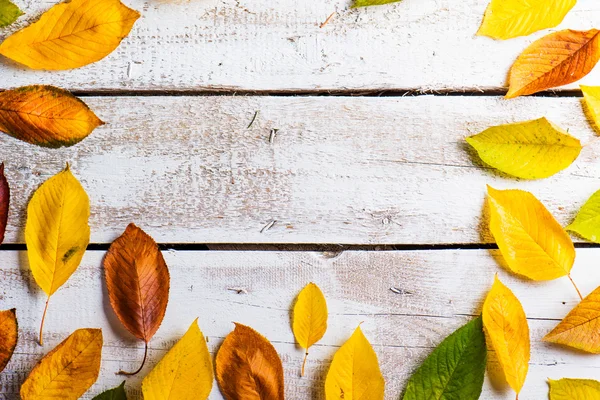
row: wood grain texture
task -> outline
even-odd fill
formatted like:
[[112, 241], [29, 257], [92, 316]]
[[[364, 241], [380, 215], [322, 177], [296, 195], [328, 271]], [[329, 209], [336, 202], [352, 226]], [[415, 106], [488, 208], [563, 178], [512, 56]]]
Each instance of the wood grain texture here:
[[[359, 324], [376, 351], [386, 382], [386, 400], [398, 399], [411, 373], [442, 339], [478, 313], [496, 272], [521, 301], [529, 318], [532, 342], [530, 372], [522, 393], [522, 398], [542, 398], [547, 391], [546, 379], [567, 376], [595, 378], [600, 364], [600, 360], [540, 341], [577, 302], [578, 297], [567, 278], [544, 283], [520, 281], [498, 265], [498, 253], [481, 250], [449, 251], [410, 252], [345, 252], [340, 254], [309, 252], [181, 252], [167, 251], [164, 256], [172, 274], [171, 300], [163, 323], [153, 340], [147, 364], [138, 376], [128, 379], [127, 388], [132, 400], [141, 400], [141, 380], [187, 329], [197, 316], [213, 356], [226, 335], [233, 330], [233, 321], [249, 325], [262, 333], [273, 343], [283, 362], [286, 386], [286, 398], [324, 400], [324, 379], [333, 355]], [[101, 264], [104, 252], [87, 251], [82, 265], [51, 302], [53, 318], [47, 321], [46, 345], [42, 348], [36, 344], [36, 332], [45, 296], [36, 286], [29, 271], [24, 252], [2, 251], [0, 255], [0, 305], [4, 308], [17, 306], [21, 336], [14, 357], [0, 376], [0, 397], [16, 400], [19, 385], [39, 358], [75, 330], [82, 327], [102, 328], [105, 340], [100, 378], [84, 399], [89, 399], [104, 390], [119, 384], [122, 378], [114, 374], [117, 370], [136, 368], [143, 353], [143, 346], [123, 328], [111, 310], [102, 275]], [[312, 348], [304, 378], [298, 377], [304, 351], [294, 343], [289, 311], [298, 292], [309, 280], [318, 283], [327, 298], [330, 311], [329, 327], [323, 339]], [[600, 283], [600, 271], [597, 267], [599, 249], [580, 249], [572, 275], [585, 296]], [[498, 364], [490, 352], [491, 368], [488, 372], [482, 400], [514, 399], [514, 393], [497, 382]], [[221, 399], [215, 386], [210, 399]]]
[[[330, 0], [314, 2], [255, 0], [127, 0], [126, 4], [143, 14], [131, 33], [111, 55], [97, 63], [77, 70], [53, 73], [31, 71], [20, 67], [4, 58], [0, 62], [1, 88], [10, 88], [28, 84], [53, 84], [67, 89], [90, 90], [220, 90], [368, 90], [397, 89], [474, 91], [505, 88], [509, 67], [526, 46], [550, 31], [546, 30], [526, 37], [501, 42], [475, 36], [489, 0], [433, 0], [407, 1], [378, 7], [351, 9], [351, 0]], [[585, 30], [596, 27], [600, 4], [595, 0], [580, 0], [558, 28]], [[33, 21], [57, 1], [14, 0], [26, 14], [16, 24], [0, 32], [0, 40]], [[600, 79], [600, 68], [584, 79], [591, 85]], [[324, 28], [319, 27], [334, 10], [338, 12]]]
[[[22, 243], [26, 204], [32, 193], [44, 180], [60, 171], [67, 161], [91, 198], [91, 243], [110, 243], [133, 221], [160, 243], [316, 243], [383, 244], [471, 243], [494, 242], [487, 228], [487, 211], [483, 210], [487, 183], [498, 189], [517, 188], [531, 191], [564, 226], [572, 221], [581, 205], [600, 187], [600, 145], [583, 112], [580, 98], [521, 98], [508, 101], [497, 97], [452, 97], [426, 96], [395, 98], [319, 97], [207, 97], [85, 97], [85, 101], [106, 124], [80, 143], [68, 149], [43, 149], [0, 135], [0, 154], [13, 194], [5, 243]], [[545, 115], [587, 145], [571, 167], [548, 179], [536, 181], [518, 181], [485, 166], [463, 139], [494, 125], [537, 118]], [[256, 111], [260, 111], [251, 129], [246, 129]]]

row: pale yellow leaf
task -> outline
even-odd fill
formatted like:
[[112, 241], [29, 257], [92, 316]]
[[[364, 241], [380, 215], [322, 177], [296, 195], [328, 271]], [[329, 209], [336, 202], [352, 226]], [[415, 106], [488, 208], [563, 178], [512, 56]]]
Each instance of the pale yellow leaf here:
[[328, 312], [325, 298], [319, 287], [315, 283], [310, 283], [299, 293], [293, 312], [293, 332], [300, 346], [306, 350], [301, 374], [304, 375], [304, 364], [308, 355], [308, 349], [314, 344], [322, 338], [326, 331], [327, 327]]
[[594, 128], [595, 129], [600, 132], [600, 86], [586, 86], [582, 85], [580, 86], [584, 96], [585, 107], [584, 109]]
[[550, 400], [600, 400], [600, 382], [589, 379], [574, 379], [564, 378], [559, 380], [555, 380], [549, 379], [550, 391]]

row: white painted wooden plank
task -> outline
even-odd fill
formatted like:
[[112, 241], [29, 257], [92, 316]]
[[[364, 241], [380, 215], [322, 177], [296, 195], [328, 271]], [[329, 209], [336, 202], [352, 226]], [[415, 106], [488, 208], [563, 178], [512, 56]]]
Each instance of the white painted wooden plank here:
[[[24, 69], [5, 59], [0, 60], [0, 87], [6, 88], [35, 83], [49, 83], [71, 89], [91, 90], [130, 89], [144, 90], [165, 89], [188, 90], [314, 90], [372, 89], [477, 90], [504, 88], [508, 70], [517, 56], [531, 42], [550, 31], [502, 42], [475, 36], [489, 0], [406, 0], [397, 4], [370, 8], [350, 9], [351, 0], [304, 1], [288, 0], [208, 0], [198, 1], [176, 0], [126, 0], [127, 4], [141, 12], [143, 16], [135, 25], [130, 35], [112, 55], [96, 64], [72, 71], [56, 72], [38, 72]], [[587, 29], [597, 27], [600, 4], [594, 0], [580, 0], [558, 28]], [[15, 0], [27, 14], [17, 24], [0, 32], [0, 40], [15, 30], [28, 24], [57, 1]], [[600, 69], [596, 69], [585, 81], [592, 84], [599, 81]], [[320, 24], [335, 10], [339, 13], [321, 30]]]
[[[39, 148], [1, 135], [0, 160], [4, 160], [14, 194], [6, 243], [23, 242], [26, 204], [33, 190], [68, 162], [89, 193], [92, 205], [92, 242], [112, 242], [132, 220], [141, 226], [163, 243], [344, 243], [348, 244], [465, 243], [492, 242], [482, 211], [487, 184], [500, 188], [520, 188], [532, 191], [564, 225], [570, 222], [581, 205], [600, 185], [599, 145], [583, 113], [579, 98], [526, 98], [509, 101], [494, 97], [451, 97], [429, 96], [396, 98], [316, 97], [98, 97], [84, 98], [107, 124], [76, 146], [59, 150]], [[537, 181], [518, 181], [483, 166], [463, 138], [496, 124], [536, 118], [546, 115], [588, 145], [573, 166], [549, 179]], [[246, 129], [256, 110], [261, 110], [252, 128]], [[280, 129], [271, 144], [269, 138], [272, 128]]]
[[[529, 318], [532, 342], [530, 372], [522, 394], [522, 398], [543, 398], [547, 390], [546, 379], [566, 376], [597, 378], [600, 359], [541, 342], [541, 338], [577, 303], [577, 296], [567, 278], [545, 283], [523, 281], [509, 274], [498, 265], [496, 251], [473, 250], [447, 251], [384, 252], [346, 252], [339, 254], [311, 252], [184, 252], [166, 251], [165, 256], [172, 277], [170, 300], [165, 320], [152, 342], [149, 360], [141, 375], [127, 380], [132, 400], [140, 399], [140, 381], [197, 317], [213, 355], [236, 321], [252, 326], [273, 342], [284, 363], [287, 399], [324, 399], [323, 390], [324, 378], [334, 352], [344, 342], [359, 323], [376, 350], [387, 382], [386, 399], [398, 399], [411, 373], [441, 340], [478, 313], [496, 272], [520, 299]], [[143, 355], [143, 346], [122, 328], [110, 307], [102, 277], [101, 262], [104, 252], [87, 251], [81, 266], [64, 286], [52, 297], [46, 324], [46, 345], [42, 348], [37, 345], [37, 328], [46, 297], [32, 279], [24, 252], [2, 251], [0, 255], [0, 309], [16, 306], [21, 335], [15, 356], [0, 377], [0, 393], [8, 399], [17, 399], [18, 387], [36, 361], [74, 330], [81, 327], [101, 327], [105, 340], [101, 376], [85, 399], [121, 382], [115, 371], [137, 367]], [[316, 282], [326, 294], [330, 314], [328, 331], [318, 345], [311, 349], [305, 379], [297, 376], [304, 352], [295, 345], [290, 326], [289, 310], [298, 291], [310, 281]], [[572, 276], [586, 295], [600, 283], [600, 271], [597, 267], [599, 249], [580, 249]], [[482, 399], [513, 399], [514, 395], [501, 385], [501, 378], [494, 378], [494, 383], [486, 382]], [[491, 353], [490, 376], [497, 376], [497, 365]], [[402, 289], [405, 294], [393, 294], [391, 287]], [[215, 388], [210, 399], [222, 399]], [[230, 288], [244, 289], [240, 295]]]

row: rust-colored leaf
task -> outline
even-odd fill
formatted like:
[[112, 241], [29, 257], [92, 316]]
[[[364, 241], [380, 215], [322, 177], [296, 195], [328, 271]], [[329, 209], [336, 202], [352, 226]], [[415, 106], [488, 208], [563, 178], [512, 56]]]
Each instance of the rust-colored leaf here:
[[529, 46], [518, 58], [512, 66], [509, 77], [509, 83], [510, 87], [506, 97], [511, 98], [535, 93], [544, 90], [568, 84], [579, 80], [589, 73], [594, 67], [600, 58], [600, 31], [594, 29], [587, 31], [564, 30], [550, 34], [538, 40]]
[[217, 380], [222, 393], [226, 400], [284, 400], [284, 383], [282, 363], [275, 349], [267, 339], [248, 326], [236, 323], [234, 331], [227, 336], [219, 350], [216, 359]]
[[16, 316], [16, 310], [14, 309], [4, 311], [0, 311], [0, 372], [2, 372], [10, 360], [16, 347], [18, 335], [18, 326]]
[[8, 219], [8, 215], [10, 199], [10, 192], [8, 183], [6, 178], [4, 174], [4, 163], [0, 163], [0, 244], [4, 243], [3, 242]]
[[122, 324], [136, 337], [145, 342], [145, 353], [143, 362], [139, 369], [133, 373], [119, 372], [126, 375], [137, 374], [142, 368], [146, 359], [148, 343], [158, 329], [164, 317], [168, 301], [170, 282], [169, 271], [162, 255], [155, 241], [135, 224], [130, 223], [124, 233], [112, 243], [104, 260], [105, 276], [110, 300], [112, 307]]

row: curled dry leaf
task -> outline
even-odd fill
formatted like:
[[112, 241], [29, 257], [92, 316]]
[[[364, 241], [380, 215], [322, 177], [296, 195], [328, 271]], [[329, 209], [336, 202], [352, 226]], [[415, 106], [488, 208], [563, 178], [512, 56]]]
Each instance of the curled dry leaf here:
[[0, 244], [3, 243], [8, 220], [8, 216], [10, 200], [10, 189], [6, 178], [4, 172], [4, 163], [0, 163]]
[[466, 138], [467, 142], [476, 149], [481, 159], [491, 166], [507, 174], [526, 179], [539, 179], [549, 177], [566, 168], [577, 158], [582, 148], [580, 141], [549, 121], [545, 117], [535, 120], [492, 127], [476, 135]]
[[10, 360], [14, 352], [18, 338], [18, 326], [15, 309], [11, 309], [4, 311], [0, 311], [0, 372], [2, 372]]
[[584, 103], [585, 105], [584, 110], [590, 121], [592, 125], [596, 131], [600, 132], [600, 86], [586, 86], [582, 85], [581, 89], [584, 96]]
[[595, 29], [587, 31], [564, 30], [550, 34], [538, 40], [529, 46], [516, 60], [509, 73], [509, 90], [506, 97], [511, 98], [530, 94], [575, 82], [587, 75], [594, 67], [600, 58], [600, 32]]
[[589, 379], [574, 379], [564, 378], [559, 380], [555, 380], [549, 379], [550, 392], [549, 394], [550, 400], [596, 400], [600, 399], [600, 382]]
[[293, 312], [293, 332], [299, 344], [305, 351], [305, 355], [301, 370], [301, 376], [304, 376], [305, 365], [308, 354], [308, 349], [314, 344], [322, 338], [326, 331], [327, 325], [328, 312], [325, 298], [319, 287], [315, 283], [310, 283], [299, 293]]
[[137, 338], [145, 342], [145, 352], [143, 361], [138, 370], [132, 373], [120, 371], [121, 374], [130, 375], [136, 374], [142, 369], [146, 359], [148, 347], [148, 343], [161, 325], [165, 314], [169, 296], [170, 280], [169, 272], [161, 252], [154, 240], [135, 224], [131, 223], [127, 227], [124, 233], [112, 243], [104, 260], [105, 277], [111, 305], [122, 324]]
[[138, 12], [127, 7], [118, 0], [73, 0], [69, 2], [59, 3], [42, 15], [38, 21], [8, 37], [0, 46], [0, 54], [32, 69], [61, 70], [76, 68], [101, 60], [117, 48], [123, 38], [127, 36], [136, 20], [141, 16]]
[[84, 139], [97, 127], [104, 124], [90, 109], [87, 105], [67, 91], [56, 87], [33, 85], [5, 91], [0, 94], [0, 131], [26, 142], [44, 147], [55, 148], [74, 145]]
[[513, 390], [518, 394], [521, 390], [526, 378], [530, 356], [530, 341], [528, 324], [525, 313], [520, 302], [510, 289], [505, 286], [496, 276], [494, 283], [484, 303], [482, 314], [484, 327], [504, 373], [506, 380]]
[[586, 202], [579, 211], [575, 219], [566, 229], [578, 234], [584, 238], [593, 242], [600, 242], [600, 190], [594, 193]]
[[206, 341], [195, 320], [186, 333], [143, 380], [142, 387], [144, 400], [168, 400], [172, 399], [183, 400], [203, 400], [207, 399], [211, 391], [214, 377], [212, 364]]
[[350, 337], [335, 354], [326, 377], [325, 386], [326, 400], [360, 399], [365, 400], [382, 400], [384, 396], [384, 390], [385, 382], [380, 370], [377, 355], [363, 333], [359, 326]]
[[9, 0], [0, 0], [0, 28], [6, 27], [16, 21], [19, 16], [23, 15], [23, 12], [13, 3]]
[[125, 384], [124, 380], [119, 386], [108, 390], [94, 397], [92, 400], [127, 400], [126, 392], [124, 388]]
[[80, 398], [98, 378], [101, 360], [101, 354], [103, 342], [101, 329], [78, 329], [43, 358], [33, 369], [21, 387], [20, 393], [22, 400], [59, 399], [64, 400], [75, 400]]
[[282, 363], [275, 349], [267, 339], [248, 326], [236, 323], [234, 331], [227, 336], [220, 348], [216, 357], [216, 377], [223, 396], [227, 400], [284, 400], [284, 380]]
[[33, 276], [40, 287], [48, 296], [40, 327], [40, 344], [43, 344], [43, 326], [50, 298], [68, 279], [79, 266], [90, 239], [90, 228], [88, 224], [90, 213], [89, 199], [84, 189], [79, 182], [73, 175], [68, 165], [66, 169], [44, 182], [34, 194], [27, 208], [27, 219], [25, 231], [25, 237], [29, 262]]

